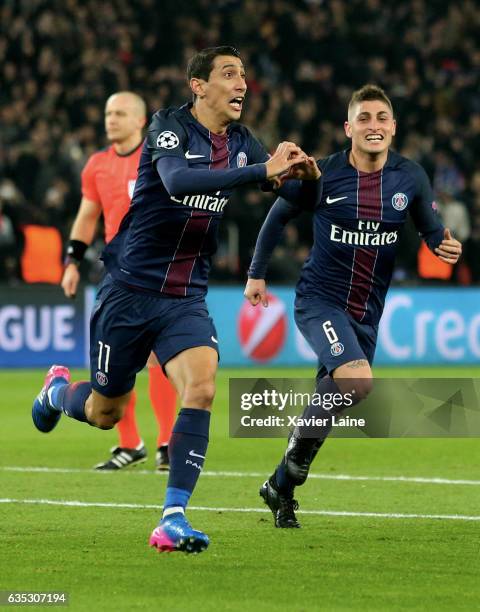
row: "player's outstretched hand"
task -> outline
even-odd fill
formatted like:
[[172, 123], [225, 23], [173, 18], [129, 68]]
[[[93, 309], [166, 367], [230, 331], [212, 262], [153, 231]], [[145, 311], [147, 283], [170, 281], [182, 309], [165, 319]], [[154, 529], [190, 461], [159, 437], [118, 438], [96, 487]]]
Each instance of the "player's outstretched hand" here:
[[80, 279], [80, 274], [78, 268], [75, 264], [71, 263], [66, 266], [61, 283], [61, 286], [64, 291], [65, 296], [69, 298], [74, 298], [77, 290]]
[[266, 284], [264, 279], [254, 279], [250, 278], [247, 282], [245, 288], [244, 295], [253, 306], [257, 306], [260, 302], [264, 307], [268, 307], [268, 300], [266, 290]]
[[440, 244], [436, 249], [435, 247], [435, 252], [439, 258], [441, 260], [449, 264], [456, 264], [462, 252], [462, 246], [460, 242], [452, 237], [449, 229], [445, 227], [444, 234], [444, 238]]
[[275, 152], [266, 163], [267, 175], [266, 179], [272, 179], [272, 178], [288, 172], [292, 166], [305, 162], [307, 158], [306, 154], [296, 145], [294, 143], [285, 141], [279, 144]]

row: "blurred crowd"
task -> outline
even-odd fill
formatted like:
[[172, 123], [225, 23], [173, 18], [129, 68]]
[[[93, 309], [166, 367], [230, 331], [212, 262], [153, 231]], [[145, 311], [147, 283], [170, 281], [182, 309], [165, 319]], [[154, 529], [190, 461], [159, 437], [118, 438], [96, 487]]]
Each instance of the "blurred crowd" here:
[[[465, 245], [465, 254], [450, 280], [464, 284], [480, 281], [480, 26], [480, 4], [471, 0], [292, 0], [122, 0], [2, 0], [0, 14], [0, 279], [13, 283], [20, 280], [24, 224], [56, 226], [65, 240], [80, 201], [80, 172], [88, 156], [104, 145], [103, 111], [106, 98], [115, 91], [131, 89], [144, 97], [150, 111], [182, 103], [190, 98], [184, 71], [188, 60], [199, 48], [231, 43], [240, 50], [247, 70], [248, 94], [242, 119], [271, 150], [283, 139], [297, 141], [307, 153], [321, 158], [348, 145], [342, 128], [351, 91], [367, 82], [378, 83], [391, 95], [398, 122], [395, 150], [423, 164], [433, 183], [444, 222]], [[212, 278], [223, 281], [243, 281], [258, 231], [272, 201], [271, 195], [245, 189], [229, 203]], [[294, 283], [311, 242], [311, 224], [307, 215], [290, 225], [271, 263], [271, 281]], [[417, 256], [419, 241], [413, 228], [406, 229], [395, 277], [398, 282], [414, 282], [418, 279]]]

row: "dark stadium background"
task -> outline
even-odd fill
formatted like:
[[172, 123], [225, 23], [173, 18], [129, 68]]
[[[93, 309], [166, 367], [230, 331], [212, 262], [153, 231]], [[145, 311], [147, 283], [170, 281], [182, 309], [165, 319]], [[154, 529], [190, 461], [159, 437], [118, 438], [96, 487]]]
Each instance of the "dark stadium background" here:
[[[423, 164], [433, 183], [445, 222], [465, 245], [463, 258], [449, 282], [464, 285], [480, 281], [480, 8], [476, 2], [348, 0], [177, 1], [131, 0], [83, 1], [3, 0], [0, 11], [0, 281], [14, 286], [22, 281], [20, 258], [24, 243], [23, 226], [29, 223], [56, 227], [66, 239], [80, 200], [79, 174], [88, 156], [104, 144], [103, 109], [106, 98], [117, 90], [131, 89], [146, 98], [150, 112], [162, 107], [182, 103], [190, 97], [184, 74], [187, 60], [200, 47], [232, 43], [241, 51], [247, 70], [249, 93], [242, 118], [271, 150], [282, 138], [298, 142], [306, 151], [320, 158], [347, 145], [342, 126], [350, 92], [368, 81], [382, 85], [392, 98], [398, 121], [395, 149]], [[214, 282], [242, 283], [260, 224], [271, 204], [272, 197], [247, 189], [231, 199], [212, 276]], [[311, 240], [308, 216], [291, 225], [271, 264], [270, 281], [291, 284], [295, 281]], [[418, 284], [417, 261], [418, 238], [411, 227], [402, 242], [394, 281]], [[88, 253], [84, 279], [96, 282], [100, 273], [96, 259], [102, 243], [100, 239]]]

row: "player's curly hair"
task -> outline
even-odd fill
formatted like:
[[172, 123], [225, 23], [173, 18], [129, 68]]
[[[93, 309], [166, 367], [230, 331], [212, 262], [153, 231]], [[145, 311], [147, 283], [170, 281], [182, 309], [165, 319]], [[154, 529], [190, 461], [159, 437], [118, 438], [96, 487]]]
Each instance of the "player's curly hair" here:
[[373, 101], [377, 100], [383, 102], [388, 106], [393, 116], [393, 107], [389, 98], [385, 92], [381, 87], [374, 84], [366, 84], [359, 89], [353, 92], [348, 107], [348, 115], [355, 104], [367, 101]]
[[187, 70], [187, 78], [189, 82], [193, 78], [198, 78], [207, 81], [213, 68], [214, 59], [218, 56], [222, 55], [240, 58], [240, 55], [238, 51], [234, 46], [220, 46], [207, 48], [200, 50], [197, 54], [192, 57], [188, 63]]

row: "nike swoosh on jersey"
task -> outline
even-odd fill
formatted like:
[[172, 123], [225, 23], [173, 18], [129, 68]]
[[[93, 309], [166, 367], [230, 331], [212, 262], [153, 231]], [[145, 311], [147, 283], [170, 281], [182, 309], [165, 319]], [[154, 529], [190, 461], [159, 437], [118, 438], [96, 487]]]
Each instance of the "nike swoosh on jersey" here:
[[195, 453], [192, 449], [191, 451], [190, 449], [189, 454], [191, 457], [195, 457], [205, 459], [205, 456]]
[[185, 154], [186, 159], [194, 159], [206, 157], [204, 155], [194, 154], [190, 154], [190, 153], [188, 150]]
[[327, 204], [331, 204], [344, 199], [347, 199], [348, 196], [344, 196], [335, 198], [331, 198], [330, 196], [327, 196], [326, 201]]

